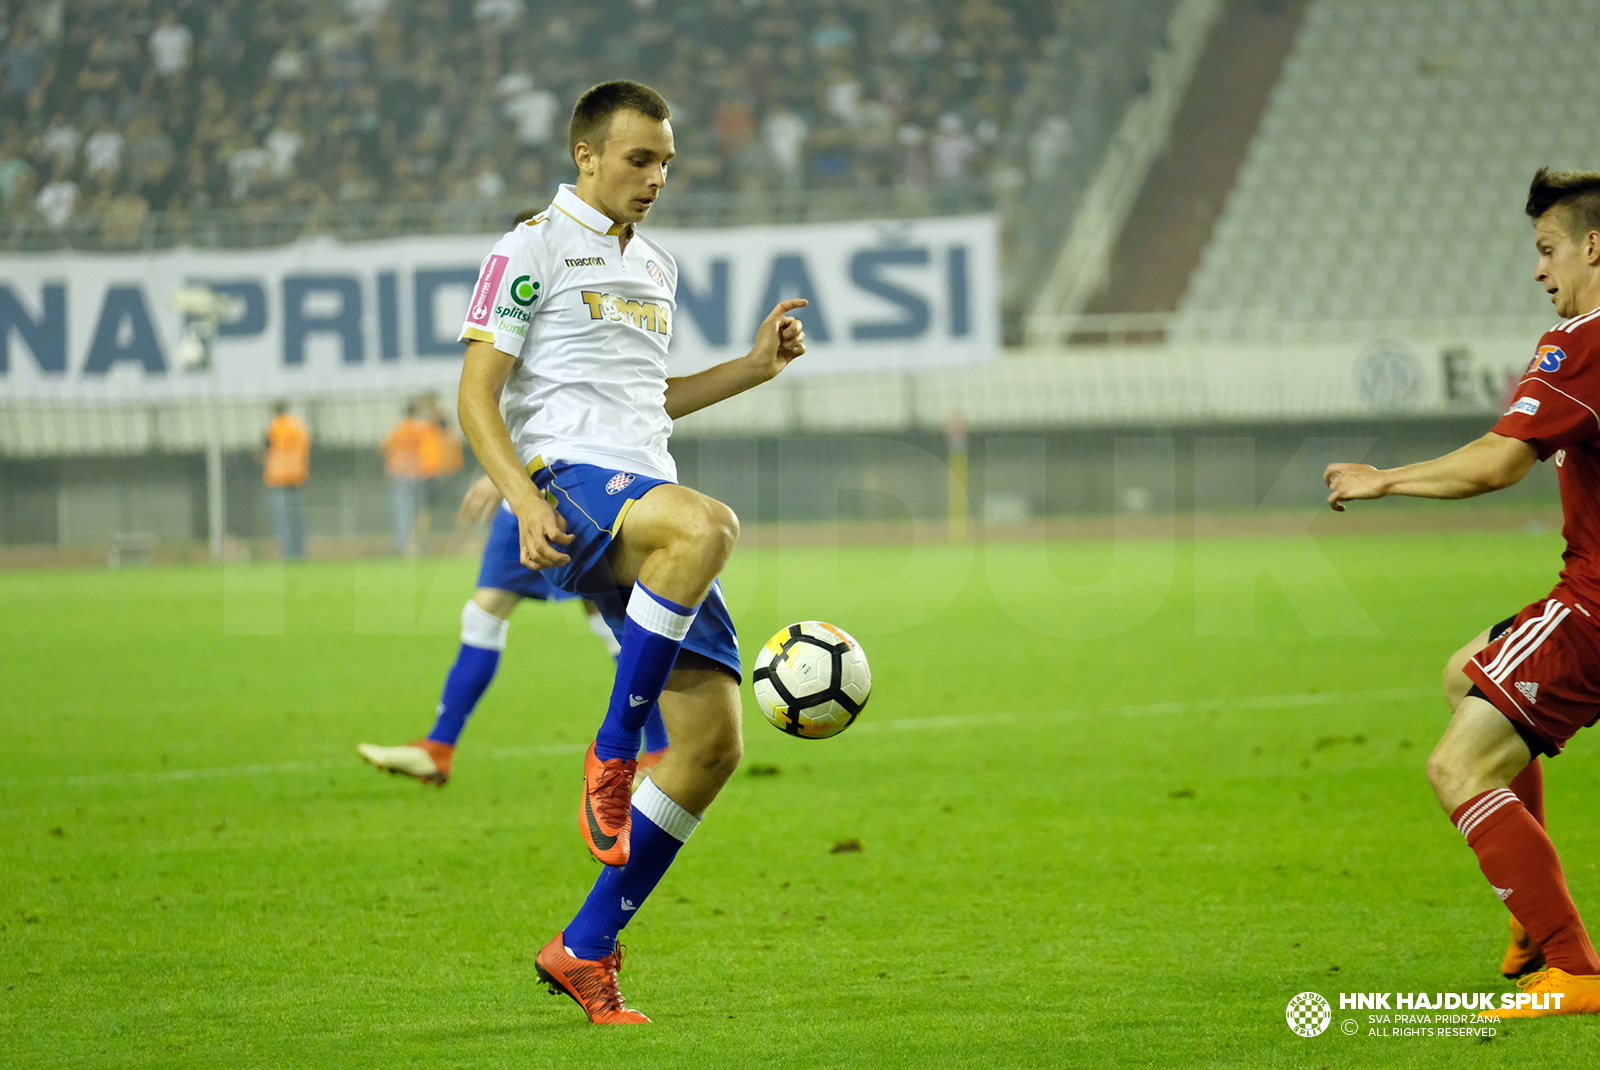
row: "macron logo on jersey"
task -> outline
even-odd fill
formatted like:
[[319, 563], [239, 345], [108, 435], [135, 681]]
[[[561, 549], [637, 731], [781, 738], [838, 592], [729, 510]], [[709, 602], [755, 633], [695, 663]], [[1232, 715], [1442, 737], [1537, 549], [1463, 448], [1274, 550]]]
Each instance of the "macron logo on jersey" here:
[[1518, 399], [1504, 415], [1510, 415], [1514, 413], [1520, 413], [1532, 416], [1536, 414], [1540, 406], [1540, 400], [1526, 395]]
[[481, 326], [487, 326], [491, 314], [494, 310], [494, 299], [509, 262], [508, 257], [500, 254], [491, 254], [487, 261], [474, 290], [469, 316], [469, 322]]

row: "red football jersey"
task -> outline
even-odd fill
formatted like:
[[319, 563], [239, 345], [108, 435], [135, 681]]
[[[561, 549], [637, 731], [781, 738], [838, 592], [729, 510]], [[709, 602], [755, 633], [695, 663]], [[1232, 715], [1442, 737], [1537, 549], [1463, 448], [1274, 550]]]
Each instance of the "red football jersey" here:
[[1510, 407], [1494, 427], [1493, 432], [1530, 443], [1542, 461], [1553, 457], [1557, 467], [1564, 517], [1563, 534], [1567, 544], [1560, 582], [1596, 609], [1600, 609], [1600, 412], [1600, 309], [1558, 325], [1541, 337], [1536, 354], [1512, 395]]

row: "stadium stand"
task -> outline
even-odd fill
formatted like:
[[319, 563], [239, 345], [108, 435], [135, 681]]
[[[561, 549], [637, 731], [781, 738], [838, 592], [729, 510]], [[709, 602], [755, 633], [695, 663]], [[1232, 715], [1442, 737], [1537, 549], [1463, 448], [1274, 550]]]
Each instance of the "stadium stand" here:
[[1173, 340], [1257, 341], [1339, 337], [1360, 325], [1422, 319], [1482, 325], [1499, 333], [1537, 331], [1551, 318], [1546, 297], [1530, 283], [1531, 242], [1521, 208], [1530, 178], [1538, 166], [1593, 166], [1585, 152], [1600, 130], [1592, 103], [1600, 94], [1593, 6], [1580, 0], [1455, 0], [1432, 4], [1396, 4], [1378, 0], [1313, 0], [1230, 195], [1179, 306]]
[[931, 188], [945, 207], [971, 206], [993, 178], [1002, 132], [1041, 66], [1051, 67], [1050, 86], [1073, 88], [1032, 148], [1036, 163], [1048, 167], [1091, 143], [1143, 68], [1139, 51], [1158, 39], [1165, 0], [1130, 12], [1088, 0], [947, 0], [894, 5], [848, 0], [610, 0], [574, 5], [538, 0], [348, 0], [342, 4], [54, 0], [43, 4], [11, 0], [0, 7], [0, 60], [6, 104], [0, 135], [0, 201], [12, 248], [219, 244], [205, 228], [218, 210], [232, 209], [227, 244], [262, 243], [357, 220], [370, 231], [476, 229], [485, 204], [493, 217], [568, 174], [565, 118], [576, 95], [596, 81], [625, 74], [661, 86], [680, 120], [675, 193], [767, 194], [812, 190]]

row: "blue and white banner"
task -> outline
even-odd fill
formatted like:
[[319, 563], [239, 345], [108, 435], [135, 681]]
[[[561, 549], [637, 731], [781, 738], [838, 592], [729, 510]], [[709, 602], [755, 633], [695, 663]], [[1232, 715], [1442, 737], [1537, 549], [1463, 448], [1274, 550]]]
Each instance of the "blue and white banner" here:
[[[242, 251], [181, 250], [144, 254], [9, 254], [0, 268], [0, 399], [117, 400], [174, 398], [217, 390], [231, 397], [308, 396], [355, 392], [453, 389], [463, 350], [455, 341], [480, 264], [496, 237], [422, 237], [353, 245], [318, 240], [275, 249]], [[808, 352], [791, 373], [910, 370], [983, 362], [997, 356], [999, 343], [997, 222], [991, 215], [907, 221], [650, 231], [678, 260], [680, 279], [670, 361], [672, 374], [686, 373], [745, 354], [760, 321], [781, 298], [804, 296]], [[176, 290], [204, 286], [232, 299], [232, 314], [220, 324], [213, 352], [214, 374], [180, 360], [187, 317], [173, 303]]]

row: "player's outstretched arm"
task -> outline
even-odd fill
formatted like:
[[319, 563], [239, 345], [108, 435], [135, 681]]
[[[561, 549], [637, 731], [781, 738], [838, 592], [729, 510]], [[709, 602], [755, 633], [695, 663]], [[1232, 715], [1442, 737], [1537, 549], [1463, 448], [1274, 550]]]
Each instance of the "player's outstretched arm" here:
[[759, 326], [753, 348], [747, 355], [688, 376], [668, 379], [664, 406], [670, 418], [676, 419], [754, 387], [775, 377], [793, 360], [805, 353], [805, 337], [801, 321], [787, 314], [805, 306], [808, 302], [802, 299], [781, 301]]
[[1522, 480], [1538, 458], [1535, 449], [1526, 442], [1491, 432], [1450, 454], [1435, 459], [1384, 471], [1366, 464], [1338, 463], [1328, 466], [1323, 477], [1330, 490], [1327, 500], [1333, 510], [1343, 512], [1347, 501], [1398, 495], [1443, 499], [1461, 499], [1508, 487]]
[[541, 497], [519, 459], [499, 407], [499, 398], [515, 360], [486, 341], [475, 340], [468, 344], [459, 388], [458, 419], [463, 432], [489, 479], [508, 502], [519, 521], [523, 565], [535, 569], [568, 563], [569, 557], [557, 548], [572, 541], [559, 514]]

